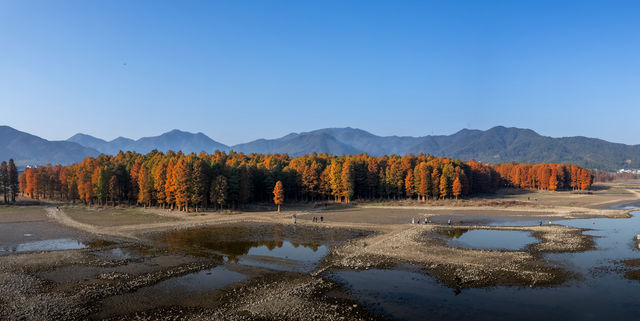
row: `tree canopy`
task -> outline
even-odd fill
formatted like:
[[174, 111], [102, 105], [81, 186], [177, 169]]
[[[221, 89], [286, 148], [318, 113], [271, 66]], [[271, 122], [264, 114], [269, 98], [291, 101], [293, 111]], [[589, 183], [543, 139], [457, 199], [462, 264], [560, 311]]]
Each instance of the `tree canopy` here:
[[285, 154], [247, 154], [232, 152], [189, 154], [153, 151], [145, 155], [132, 152], [121, 152], [115, 156], [105, 155], [87, 158], [70, 166], [50, 165], [26, 169], [19, 178], [20, 192], [33, 198], [57, 198], [70, 201], [81, 201], [88, 204], [116, 204], [124, 202], [188, 210], [211, 206], [236, 208], [252, 203], [271, 201], [276, 183], [281, 182], [282, 196], [295, 201], [333, 200], [337, 202], [349, 202], [355, 199], [396, 199], [413, 198], [419, 200], [460, 197], [491, 193], [499, 188], [509, 186], [528, 189], [565, 190], [572, 189], [587, 190], [594, 180], [591, 171], [578, 166], [566, 164], [528, 164], [508, 163], [491, 165], [475, 161], [463, 161], [427, 155], [390, 156], [374, 157], [366, 154], [337, 156], [325, 154], [313, 154], [292, 158]]

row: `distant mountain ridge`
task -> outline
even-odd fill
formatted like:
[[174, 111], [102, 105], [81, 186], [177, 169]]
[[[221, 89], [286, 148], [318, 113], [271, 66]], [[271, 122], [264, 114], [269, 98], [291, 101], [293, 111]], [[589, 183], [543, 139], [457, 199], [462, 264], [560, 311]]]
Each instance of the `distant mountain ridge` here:
[[202, 151], [210, 153], [216, 150], [228, 151], [229, 147], [213, 140], [202, 133], [191, 133], [175, 129], [158, 136], [144, 137], [137, 140], [133, 140], [128, 138], [119, 137], [111, 141], [107, 141], [85, 134], [79, 133], [67, 139], [67, 141], [74, 142], [84, 146], [93, 148], [102, 153], [114, 155], [121, 151], [134, 151], [145, 154], [155, 149], [162, 152], [170, 150], [176, 151], [180, 150], [184, 153], [198, 153]]
[[613, 170], [624, 168], [640, 168], [640, 145], [628, 145], [608, 142], [600, 139], [581, 137], [570, 137], [554, 138], [540, 135], [533, 130], [498, 126], [485, 131], [465, 129], [451, 135], [425, 136], [421, 137], [399, 136], [378, 136], [359, 129], [348, 128], [330, 128], [297, 134], [293, 133], [278, 139], [267, 140], [261, 139], [249, 143], [232, 146], [233, 150], [247, 153], [251, 152], [288, 151], [290, 155], [297, 156], [314, 152], [324, 152], [341, 155], [340, 151], [325, 149], [308, 149], [291, 143], [298, 138], [305, 137], [318, 139], [319, 135], [331, 137], [342, 144], [353, 148], [354, 153], [366, 153], [376, 156], [391, 154], [405, 155], [422, 153], [465, 160], [473, 159], [489, 163], [512, 162], [542, 162], [573, 163], [590, 168]]
[[540, 135], [532, 130], [499, 126], [486, 130], [463, 129], [453, 135], [432, 135], [419, 137], [403, 136], [378, 136], [360, 129], [350, 128], [329, 128], [300, 133], [292, 133], [276, 139], [259, 139], [251, 142], [230, 146], [215, 141], [202, 133], [192, 133], [175, 130], [156, 136], [141, 138], [137, 140], [121, 137], [108, 141], [88, 135], [79, 133], [62, 142], [50, 141], [19, 131], [7, 126], [0, 126], [0, 159], [14, 158], [19, 165], [39, 165], [49, 163], [69, 164], [100, 153], [111, 154], [129, 150], [145, 153], [155, 149], [164, 152], [169, 150], [198, 153], [202, 151], [211, 153], [216, 150], [249, 153], [286, 153], [292, 156], [315, 153], [344, 154], [354, 154], [365, 153], [376, 156], [395, 154], [402, 155], [423, 153], [466, 160], [475, 159], [486, 163], [514, 162], [544, 162], [573, 163], [590, 168], [613, 170], [624, 168], [640, 168], [640, 145], [628, 145], [608, 142], [600, 139], [583, 137], [569, 137], [555, 138]]
[[97, 150], [73, 142], [63, 141], [49, 141], [40, 137], [16, 130], [8, 126], [0, 126], [0, 161], [5, 161], [13, 158], [17, 167], [22, 168], [28, 165], [43, 165], [48, 163], [55, 164], [69, 164], [77, 162], [86, 157], [92, 156], [94, 157], [100, 154]]

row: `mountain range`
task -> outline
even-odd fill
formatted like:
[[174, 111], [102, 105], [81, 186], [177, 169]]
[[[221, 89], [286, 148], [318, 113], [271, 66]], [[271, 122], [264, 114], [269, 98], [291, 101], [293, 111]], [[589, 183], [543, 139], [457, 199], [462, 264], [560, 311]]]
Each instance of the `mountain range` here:
[[8, 159], [13, 158], [17, 166], [22, 168], [27, 165], [37, 165], [50, 163], [55, 164], [68, 164], [76, 162], [88, 156], [96, 156], [100, 154], [97, 150], [71, 142], [65, 141], [51, 141], [23, 132], [14, 129], [8, 126], [0, 126], [0, 161], [7, 161]]
[[133, 140], [128, 138], [119, 137], [111, 141], [107, 141], [85, 134], [79, 133], [66, 140], [69, 142], [73, 142], [86, 147], [92, 148], [101, 153], [114, 155], [121, 151], [134, 151], [145, 154], [155, 149], [164, 152], [171, 150], [177, 151], [180, 150], [184, 153], [198, 153], [202, 151], [212, 152], [216, 150], [228, 151], [229, 147], [213, 140], [202, 133], [195, 134], [175, 129], [171, 131], [154, 137], [144, 137], [137, 140]]
[[137, 140], [121, 137], [108, 141], [88, 135], [79, 133], [64, 141], [50, 141], [19, 131], [7, 126], [0, 126], [0, 160], [14, 158], [18, 166], [52, 163], [68, 164], [79, 161], [88, 156], [95, 156], [101, 153], [115, 154], [122, 150], [131, 150], [141, 153], [147, 153], [154, 149], [164, 152], [171, 150], [198, 153], [202, 151], [210, 153], [216, 150], [249, 153], [286, 153], [292, 156], [315, 153], [346, 154], [365, 153], [376, 156], [395, 154], [403, 155], [423, 153], [466, 160], [475, 159], [482, 162], [495, 163], [514, 161], [519, 162], [546, 162], [573, 163], [590, 168], [613, 170], [624, 168], [640, 168], [640, 145], [628, 145], [608, 142], [600, 139], [583, 137], [569, 137], [555, 138], [541, 135], [532, 130], [499, 126], [484, 131], [465, 129], [451, 135], [432, 135], [419, 137], [403, 136], [378, 136], [360, 129], [348, 128], [329, 128], [300, 133], [292, 133], [277, 139], [259, 139], [251, 142], [229, 146], [213, 140], [202, 133], [192, 133], [175, 130], [157, 136], [141, 138]]

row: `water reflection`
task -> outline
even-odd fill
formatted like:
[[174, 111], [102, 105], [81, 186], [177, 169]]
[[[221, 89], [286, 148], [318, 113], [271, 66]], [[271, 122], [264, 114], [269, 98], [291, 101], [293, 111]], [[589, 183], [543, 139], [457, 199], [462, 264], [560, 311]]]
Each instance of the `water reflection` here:
[[141, 292], [146, 292], [158, 294], [158, 292], [168, 294], [178, 292], [193, 292], [208, 291], [220, 288], [233, 283], [246, 279], [245, 275], [237, 272], [231, 271], [223, 267], [219, 266], [218, 267], [164, 280], [148, 288], [138, 291]]
[[243, 226], [213, 227], [174, 231], [158, 235], [154, 240], [165, 245], [170, 251], [180, 252], [203, 256], [216, 255], [222, 256], [225, 262], [265, 267], [273, 269], [303, 271], [309, 270], [327, 254], [328, 250], [327, 245], [337, 239], [334, 231], [330, 231], [330, 237], [325, 236], [327, 230], [297, 228], [280, 225], [256, 226]]
[[456, 229], [449, 229], [437, 231], [439, 232], [437, 233], [448, 238], [454, 238], [458, 239], [459, 238], [465, 233], [469, 231], [468, 229], [454, 228]]
[[27, 242], [11, 245], [5, 245], [0, 247], [0, 253], [17, 253], [41, 251], [50, 251], [71, 250], [91, 248], [97, 248], [117, 244], [110, 241], [102, 240], [82, 241], [70, 238], [59, 238], [57, 239], [52, 239]]
[[0, 248], [0, 252], [17, 253], [39, 251], [47, 251], [66, 250], [81, 249], [88, 248], [89, 245], [77, 240], [68, 238], [63, 238], [59, 239], [55, 239], [38, 241], [29, 242], [13, 245], [8, 246], [4, 246]]
[[454, 229], [439, 230], [439, 234], [449, 238], [448, 244], [456, 247], [482, 249], [503, 249], [512, 250], [523, 249], [528, 245], [537, 242], [537, 239], [532, 236], [529, 232], [521, 231], [500, 230], [480, 229], [463, 229], [458, 228]]
[[[464, 290], [456, 296], [455, 290], [441, 285], [433, 278], [411, 268], [402, 268], [391, 270], [376, 270], [333, 272], [332, 277], [346, 285], [355, 299], [371, 310], [397, 320], [604, 320], [637, 320], [640, 313], [640, 306], [637, 302], [637, 294], [640, 290], [640, 282], [631, 279], [635, 270], [629, 272], [619, 269], [618, 260], [640, 258], [634, 238], [640, 231], [640, 212], [634, 212], [632, 218], [621, 219], [609, 218], [563, 220], [552, 223], [593, 230], [584, 233], [596, 236], [596, 250], [577, 253], [555, 253], [545, 254], [545, 259], [580, 274], [579, 278], [557, 287], [516, 287], [502, 286]], [[458, 241], [479, 230], [471, 230], [455, 238], [460, 232], [451, 232], [446, 235], [453, 235], [452, 241]], [[538, 225], [533, 219], [529, 225]], [[524, 225], [528, 222], [518, 221]]]

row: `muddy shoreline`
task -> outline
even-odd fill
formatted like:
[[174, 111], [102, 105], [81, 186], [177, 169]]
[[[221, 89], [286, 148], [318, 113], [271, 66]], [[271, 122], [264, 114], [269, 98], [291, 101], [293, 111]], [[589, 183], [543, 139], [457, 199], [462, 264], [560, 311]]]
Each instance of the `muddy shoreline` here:
[[[123, 220], [115, 223], [94, 213], [84, 221], [77, 220], [81, 212], [68, 215], [51, 207], [32, 206], [27, 212], [3, 217], [4, 222], [49, 224], [63, 235], [79, 236], [88, 248], [45, 252], [5, 253], [0, 259], [0, 319], [63, 320], [97, 319], [120, 320], [218, 319], [223, 320], [376, 320], [381, 318], [352, 300], [349, 291], [330, 277], [333, 272], [375, 269], [400, 269], [407, 263], [451, 289], [479, 288], [495, 286], [540, 287], [558, 286], [580, 276], [544, 258], [544, 253], [567, 253], [588, 251], [594, 248], [594, 237], [583, 233], [588, 230], [556, 225], [517, 227], [493, 226], [471, 222], [460, 226], [441, 224], [408, 224], [410, 216], [420, 217], [422, 209], [359, 208], [334, 211], [299, 211], [298, 225], [290, 224], [290, 213], [276, 214], [248, 213], [233, 215], [201, 215], [182, 218], [173, 213], [160, 213], [170, 218], [154, 218], [147, 225], [135, 212], [137, 225], [127, 225], [127, 217], [117, 213], [112, 217]], [[468, 230], [495, 230], [527, 232], [538, 241], [518, 250], [493, 250], [455, 247], [443, 240], [438, 231], [461, 227]], [[218, 273], [219, 269], [244, 275], [246, 279], [196, 293], [187, 293], [179, 300], [154, 303], [134, 299], [169, 281], [204, 273]], [[311, 270], [303, 272], [287, 270], [288, 258], [272, 260], [269, 264], [285, 264], [284, 270], [273, 270], [267, 266], [238, 264], [237, 257], [263, 260], [267, 258], [249, 254], [249, 249], [256, 247], [283, 247], [286, 242], [295, 248], [316, 250], [319, 246], [327, 247], [327, 253]], [[595, 210], [582, 213], [583, 217], [613, 214]], [[535, 210], [528, 219], [546, 218], [548, 214]], [[325, 223], [311, 223], [311, 217], [325, 215]], [[233, 246], [216, 247], [230, 238], [236, 240]], [[579, 214], [564, 211], [569, 218]], [[381, 218], [381, 211], [391, 213]]]

